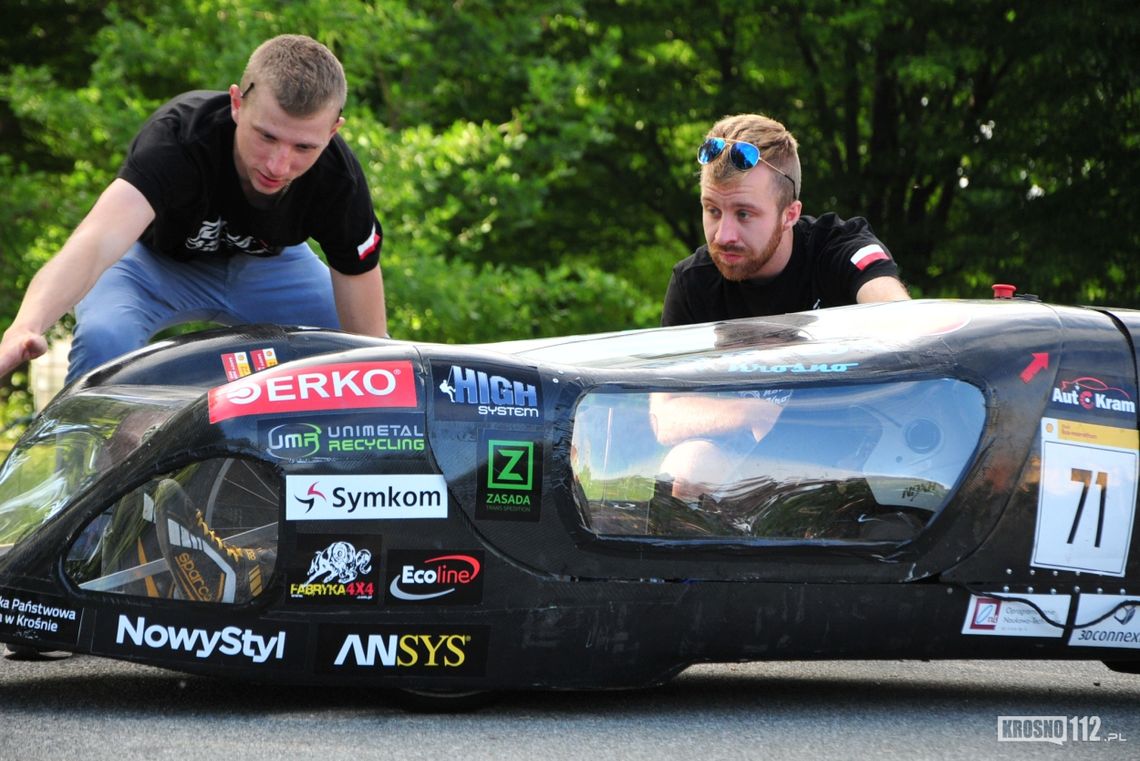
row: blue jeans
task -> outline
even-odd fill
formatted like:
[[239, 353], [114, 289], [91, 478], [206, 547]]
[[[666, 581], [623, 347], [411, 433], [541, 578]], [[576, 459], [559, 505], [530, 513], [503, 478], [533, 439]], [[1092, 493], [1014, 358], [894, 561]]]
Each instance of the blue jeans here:
[[188, 262], [177, 262], [137, 243], [114, 265], [106, 271], [76, 308], [76, 324], [69, 356], [67, 383], [102, 364], [146, 345], [153, 336], [168, 327], [194, 321], [212, 322], [226, 325], [273, 323], [331, 328], [340, 328], [328, 268], [306, 244], [285, 248], [279, 256], [264, 258], [238, 254], [229, 258], [205, 256]]

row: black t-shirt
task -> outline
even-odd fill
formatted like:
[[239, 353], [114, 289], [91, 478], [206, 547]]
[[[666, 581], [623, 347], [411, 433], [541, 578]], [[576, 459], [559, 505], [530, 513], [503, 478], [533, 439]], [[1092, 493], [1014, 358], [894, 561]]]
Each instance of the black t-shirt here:
[[313, 237], [320, 244], [331, 267], [345, 274], [359, 274], [377, 267], [383, 234], [360, 163], [341, 137], [336, 134], [314, 165], [287, 188], [270, 208], [255, 208], [244, 196], [233, 159], [235, 125], [231, 117], [229, 93], [194, 91], [177, 96], [154, 112], [135, 137], [118, 175], [144, 194], [157, 216], [139, 239], [150, 249], [182, 261], [205, 255], [248, 254], [258, 256], [275, 256], [285, 247], [300, 244]]
[[675, 265], [665, 298], [662, 319], [662, 326], [692, 324], [720, 320], [788, 313], [855, 303], [858, 289], [870, 280], [882, 276], [897, 276], [898, 269], [888, 250], [874, 235], [866, 220], [857, 216], [845, 221], [831, 212], [817, 218], [801, 216], [793, 228], [793, 250], [785, 270], [770, 280], [728, 281], [721, 275], [705, 246]]

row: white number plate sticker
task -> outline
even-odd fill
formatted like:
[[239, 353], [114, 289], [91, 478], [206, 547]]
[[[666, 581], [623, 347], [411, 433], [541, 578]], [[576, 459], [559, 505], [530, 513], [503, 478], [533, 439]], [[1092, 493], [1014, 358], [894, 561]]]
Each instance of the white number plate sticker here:
[[1042, 421], [1041, 481], [1032, 564], [1041, 567], [1124, 576], [1128, 556], [1136, 503], [1138, 468], [1138, 432], [1133, 430], [1045, 417]]

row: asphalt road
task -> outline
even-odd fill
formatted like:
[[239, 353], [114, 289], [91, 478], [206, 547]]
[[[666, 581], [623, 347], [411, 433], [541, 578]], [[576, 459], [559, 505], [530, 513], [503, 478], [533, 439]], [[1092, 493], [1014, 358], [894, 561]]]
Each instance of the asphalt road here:
[[[390, 693], [375, 691], [267, 687], [192, 676], [80, 655], [46, 662], [0, 661], [0, 759], [146, 759], [317, 759], [327, 761], [381, 758], [468, 761], [475, 759], [701, 759], [947, 759], [1140, 758], [1140, 677], [1113, 673], [1097, 662], [952, 661], [935, 663], [910, 661], [742, 664], [693, 667], [665, 687], [629, 692], [575, 693], [507, 693], [482, 709], [456, 714], [407, 712]], [[1067, 739], [1062, 743], [998, 741], [998, 716], [1063, 716]], [[1087, 739], [1096, 727], [1100, 741]]]

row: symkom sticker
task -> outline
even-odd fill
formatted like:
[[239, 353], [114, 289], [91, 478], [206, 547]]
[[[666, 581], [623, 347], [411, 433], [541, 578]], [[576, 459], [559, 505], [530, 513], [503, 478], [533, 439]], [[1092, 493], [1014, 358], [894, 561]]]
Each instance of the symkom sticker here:
[[1138, 434], [1135, 429], [1104, 426], [1046, 417], [1042, 422], [1041, 474], [1036, 531], [1031, 562], [1034, 566], [1118, 576], [1124, 575], [1130, 547], [1137, 493]]
[[448, 500], [447, 483], [442, 475], [428, 474], [338, 475], [303, 476], [291, 474], [286, 476], [286, 519], [292, 521], [337, 520], [422, 519], [446, 519], [448, 514]]

